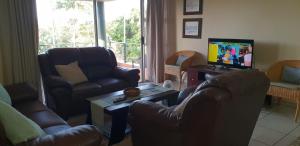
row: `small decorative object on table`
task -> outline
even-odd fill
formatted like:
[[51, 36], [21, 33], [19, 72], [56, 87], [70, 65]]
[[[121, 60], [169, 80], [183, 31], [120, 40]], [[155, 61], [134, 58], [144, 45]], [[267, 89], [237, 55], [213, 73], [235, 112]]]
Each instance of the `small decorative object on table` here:
[[130, 88], [126, 88], [124, 91], [124, 93], [125, 97], [130, 98], [131, 97], [135, 97], [140, 95], [140, 89], [138, 88], [132, 87], [128, 87]]
[[165, 80], [163, 84], [163, 87], [170, 89], [174, 89], [173, 90], [175, 89], [173, 84], [171, 80]]

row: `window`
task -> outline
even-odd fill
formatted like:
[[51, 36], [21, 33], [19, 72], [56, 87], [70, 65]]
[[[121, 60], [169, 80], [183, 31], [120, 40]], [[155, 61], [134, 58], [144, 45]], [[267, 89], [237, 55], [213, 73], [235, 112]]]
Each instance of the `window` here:
[[93, 7], [93, 1], [66, 0], [37, 0], [37, 7], [39, 27], [39, 33], [40, 41], [39, 39], [40, 46], [39, 53], [44, 53], [48, 48], [71, 47], [82, 47], [95, 46], [95, 35]]

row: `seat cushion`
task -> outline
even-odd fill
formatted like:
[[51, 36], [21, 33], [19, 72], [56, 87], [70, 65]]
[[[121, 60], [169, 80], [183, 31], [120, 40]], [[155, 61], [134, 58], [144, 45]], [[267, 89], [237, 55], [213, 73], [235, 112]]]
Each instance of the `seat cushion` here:
[[89, 82], [84, 82], [86, 83], [82, 83], [74, 86], [73, 89], [73, 94], [72, 96], [73, 100], [76, 100], [80, 98], [81, 99], [83, 98], [84, 99], [86, 98], [95, 96], [100, 94], [103, 93], [102, 88], [102, 86], [98, 84]]
[[49, 109], [39, 101], [37, 100], [35, 101], [30, 101], [17, 104], [14, 105], [15, 108], [20, 112], [24, 114], [28, 114], [30, 113], [44, 111]]
[[64, 124], [62, 125], [57, 125], [46, 128], [43, 129], [46, 134], [54, 134], [61, 131], [66, 130], [70, 128], [72, 128], [68, 125]]
[[57, 115], [51, 111], [50, 110], [46, 110], [44, 111], [29, 113], [25, 114], [25, 116], [26, 116], [30, 119], [36, 123], [42, 128], [46, 128], [57, 125], [63, 125], [67, 124], [66, 122]]
[[300, 68], [292, 67], [288, 66], [284, 66], [282, 73], [282, 81], [287, 82], [292, 84], [296, 84], [300, 85]]
[[102, 79], [97, 81], [96, 83], [101, 85], [102, 87], [103, 92], [106, 93], [112, 92], [125, 89], [125, 88], [129, 87], [129, 83], [124, 80], [115, 78], [105, 78], [107, 79]]
[[180, 66], [172, 65], [166, 65], [164, 66], [165, 72], [166, 74], [177, 75], [180, 73]]
[[271, 86], [275, 86], [285, 88], [292, 89], [296, 90], [295, 89], [297, 90], [300, 89], [300, 85], [288, 83], [286, 82], [271, 82]]

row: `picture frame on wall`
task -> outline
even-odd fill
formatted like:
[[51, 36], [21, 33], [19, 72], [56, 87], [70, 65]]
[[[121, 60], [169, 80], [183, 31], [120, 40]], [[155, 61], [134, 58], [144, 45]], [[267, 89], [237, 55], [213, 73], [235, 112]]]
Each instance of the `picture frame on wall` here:
[[182, 37], [185, 38], [196, 38], [200, 39], [202, 36], [202, 18], [186, 18], [184, 19], [183, 20], [183, 33]]
[[184, 0], [184, 15], [201, 15], [203, 12], [203, 0]]

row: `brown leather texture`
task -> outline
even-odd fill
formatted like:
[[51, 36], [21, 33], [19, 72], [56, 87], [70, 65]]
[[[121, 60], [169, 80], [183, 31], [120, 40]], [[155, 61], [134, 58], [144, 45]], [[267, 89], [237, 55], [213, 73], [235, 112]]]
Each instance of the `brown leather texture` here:
[[[110, 50], [100, 47], [90, 47], [86, 48], [57, 48], [51, 49], [47, 52], [38, 56], [41, 73], [42, 75], [45, 92], [47, 105], [64, 119], [80, 114], [87, 113], [89, 104], [86, 100], [86, 98], [96, 96], [115, 91], [124, 89], [124, 88], [137, 86], [140, 78], [138, 69], [126, 69], [117, 67], [117, 62], [114, 53]], [[72, 85], [67, 81], [60, 77], [55, 69], [54, 65], [65, 65], [73, 62], [78, 61], [80, 67], [87, 77], [88, 78], [88, 82]]]
[[30, 101], [38, 99], [38, 93], [36, 89], [31, 84], [27, 83], [21, 83], [17, 84], [5, 86], [5, 88], [10, 94], [12, 102], [15, 104], [26, 101]]
[[[139, 101], [133, 103], [130, 108], [129, 117], [129, 122], [132, 128], [132, 140], [134, 146], [164, 146], [168, 145], [177, 146], [247, 146], [249, 142], [258, 117], [266, 95], [267, 90], [269, 87], [270, 81], [263, 72], [255, 71], [235, 71], [216, 76], [202, 83], [192, 93], [189, 89], [180, 95], [185, 97], [181, 103], [174, 107], [165, 107], [151, 102]], [[180, 113], [176, 108], [186, 103], [184, 110]], [[190, 96], [186, 95], [193, 94]]]
[[[37, 97], [23, 96], [21, 100], [16, 100], [16, 103], [13, 102], [13, 106], [20, 112], [40, 126], [44, 131], [46, 135], [37, 138], [23, 143], [18, 144], [18, 146], [72, 146], [76, 145], [85, 146], [100, 146], [102, 139], [101, 135], [98, 130], [94, 126], [86, 125], [75, 127], [71, 127], [60, 117], [51, 110], [49, 109], [39, 101]], [[7, 86], [6, 88], [11, 96], [12, 99], [21, 99], [21, 98], [15, 96], [27, 95], [31, 94], [35, 96], [35, 93], [26, 93], [29, 92], [36, 91], [32, 88], [31, 90], [29, 85], [24, 83], [25, 84], [10, 85], [9, 88]], [[0, 145], [6, 146], [10, 146], [12, 145], [9, 141], [7, 137], [5, 136], [5, 132], [1, 123], [0, 124]], [[19, 93], [13, 93], [17, 91]]]

